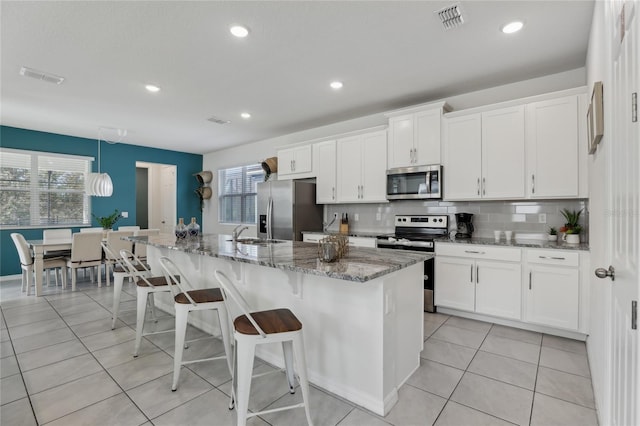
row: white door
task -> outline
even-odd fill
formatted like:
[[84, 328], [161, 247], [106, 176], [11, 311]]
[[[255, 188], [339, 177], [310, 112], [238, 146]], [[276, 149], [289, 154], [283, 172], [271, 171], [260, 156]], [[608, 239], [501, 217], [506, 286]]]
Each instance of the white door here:
[[460, 258], [441, 256], [436, 256], [435, 261], [435, 274], [438, 278], [438, 289], [434, 292], [435, 298], [435, 304], [438, 306], [454, 308], [473, 312], [475, 307], [475, 262], [472, 260]]
[[162, 166], [160, 170], [161, 176], [161, 189], [159, 195], [160, 199], [161, 217], [160, 228], [162, 233], [167, 233], [172, 234], [176, 223], [177, 223], [176, 214], [176, 166], [169, 165], [165, 166]]
[[[631, 94], [640, 92], [639, 39], [640, 25], [638, 15], [640, 2], [625, 2], [628, 29], [620, 46], [619, 55], [613, 59], [610, 87], [603, 88], [611, 91], [611, 111], [605, 118], [605, 127], [609, 119], [609, 139], [602, 142], [609, 144], [609, 174], [607, 207], [605, 211], [610, 212], [609, 251], [610, 264], [615, 268], [615, 281], [599, 283], [611, 286], [612, 291], [610, 332], [611, 336], [611, 387], [610, 404], [611, 414], [610, 425], [637, 425], [640, 421], [639, 413], [640, 395], [638, 388], [640, 371], [638, 351], [638, 329], [632, 329], [632, 301], [638, 302], [640, 279], [640, 142], [640, 122], [632, 120]], [[618, 17], [623, 2], [611, 4]], [[608, 267], [596, 263], [596, 267]], [[635, 14], [631, 9], [635, 7]]]

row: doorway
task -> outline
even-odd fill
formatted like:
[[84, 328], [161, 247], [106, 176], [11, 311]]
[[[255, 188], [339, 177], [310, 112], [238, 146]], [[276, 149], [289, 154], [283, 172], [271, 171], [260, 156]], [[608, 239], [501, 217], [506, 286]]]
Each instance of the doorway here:
[[[137, 222], [142, 228], [142, 223], [146, 222], [148, 228], [157, 228], [163, 233], [167, 233], [171, 234], [177, 221], [177, 214], [176, 210], [177, 206], [177, 196], [176, 192], [177, 184], [177, 166], [173, 165], [141, 162], [136, 162], [136, 199], [137, 211], [136, 218]], [[137, 207], [142, 204], [144, 207]], [[146, 218], [141, 216], [146, 214]]]

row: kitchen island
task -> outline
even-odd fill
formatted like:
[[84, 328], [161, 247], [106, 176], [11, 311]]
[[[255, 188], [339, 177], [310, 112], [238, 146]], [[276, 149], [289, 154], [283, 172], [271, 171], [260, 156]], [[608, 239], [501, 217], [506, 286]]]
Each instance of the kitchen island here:
[[[219, 268], [232, 279], [255, 311], [284, 307], [291, 309], [303, 324], [308, 373], [311, 382], [379, 415], [386, 415], [398, 399], [398, 389], [419, 366], [423, 340], [423, 261], [434, 255], [428, 253], [362, 248], [351, 248], [348, 254], [337, 262], [323, 263], [318, 258], [316, 244], [286, 241], [255, 244], [234, 243], [228, 235], [210, 235], [177, 243], [174, 236], [162, 235], [146, 237], [131, 237], [138, 244], [148, 244], [148, 261], [154, 271], [161, 271], [157, 260], [164, 255], [176, 262], [195, 287], [217, 287], [213, 272]], [[284, 366], [280, 345], [265, 345], [257, 349], [257, 356], [278, 367]], [[218, 321], [211, 312], [198, 312], [191, 323], [210, 333], [217, 333]], [[158, 293], [155, 304], [171, 312], [173, 308], [170, 297], [160, 298]]]

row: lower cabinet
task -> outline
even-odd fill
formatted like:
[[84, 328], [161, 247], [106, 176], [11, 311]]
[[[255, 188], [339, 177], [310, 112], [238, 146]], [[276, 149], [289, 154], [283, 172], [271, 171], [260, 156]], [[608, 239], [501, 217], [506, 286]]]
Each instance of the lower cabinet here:
[[521, 309], [522, 269], [520, 261], [521, 255], [520, 249], [447, 244], [443, 245], [438, 244], [436, 250], [435, 270], [436, 282], [435, 298], [437, 306], [446, 307], [505, 318], [521, 320]]
[[524, 320], [533, 323], [573, 330], [579, 329], [580, 305], [580, 286], [579, 257], [578, 253], [538, 250], [527, 250], [527, 286], [525, 290], [526, 315]]

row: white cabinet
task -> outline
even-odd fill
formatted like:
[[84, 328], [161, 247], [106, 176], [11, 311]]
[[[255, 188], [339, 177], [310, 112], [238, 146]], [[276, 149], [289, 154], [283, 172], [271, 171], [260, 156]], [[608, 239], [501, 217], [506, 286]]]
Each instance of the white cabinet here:
[[388, 168], [409, 167], [441, 163], [441, 121], [443, 110], [446, 104], [440, 103], [435, 107], [415, 112], [389, 117]]
[[288, 179], [314, 177], [313, 171], [312, 152], [312, 145], [306, 145], [290, 148], [282, 149], [277, 151], [278, 161], [278, 179]]
[[447, 118], [445, 122], [445, 158], [444, 177], [445, 199], [452, 200], [487, 199], [525, 198], [524, 174], [525, 158], [525, 119], [524, 106], [517, 106], [484, 112]]
[[527, 254], [527, 270], [525, 295], [526, 313], [525, 318], [527, 322], [573, 330], [578, 330], [579, 326], [580, 286], [579, 261], [579, 254], [574, 252], [555, 250], [538, 250], [528, 249]]
[[527, 104], [527, 186], [528, 196], [532, 198], [567, 197], [579, 197], [579, 149], [587, 149], [579, 144], [579, 125], [583, 120], [578, 120], [578, 96], [575, 95], [554, 99]]
[[504, 318], [521, 320], [521, 250], [514, 248], [501, 248], [488, 246], [436, 243], [435, 273], [436, 281], [435, 297], [437, 306], [457, 309]]
[[386, 192], [387, 132], [385, 130], [343, 138], [337, 140], [337, 194], [338, 202], [352, 203], [373, 202], [386, 202]]
[[329, 204], [337, 202], [337, 196], [336, 177], [337, 173], [336, 166], [336, 140], [331, 140], [313, 144], [314, 169], [316, 170], [316, 202], [319, 204]]

